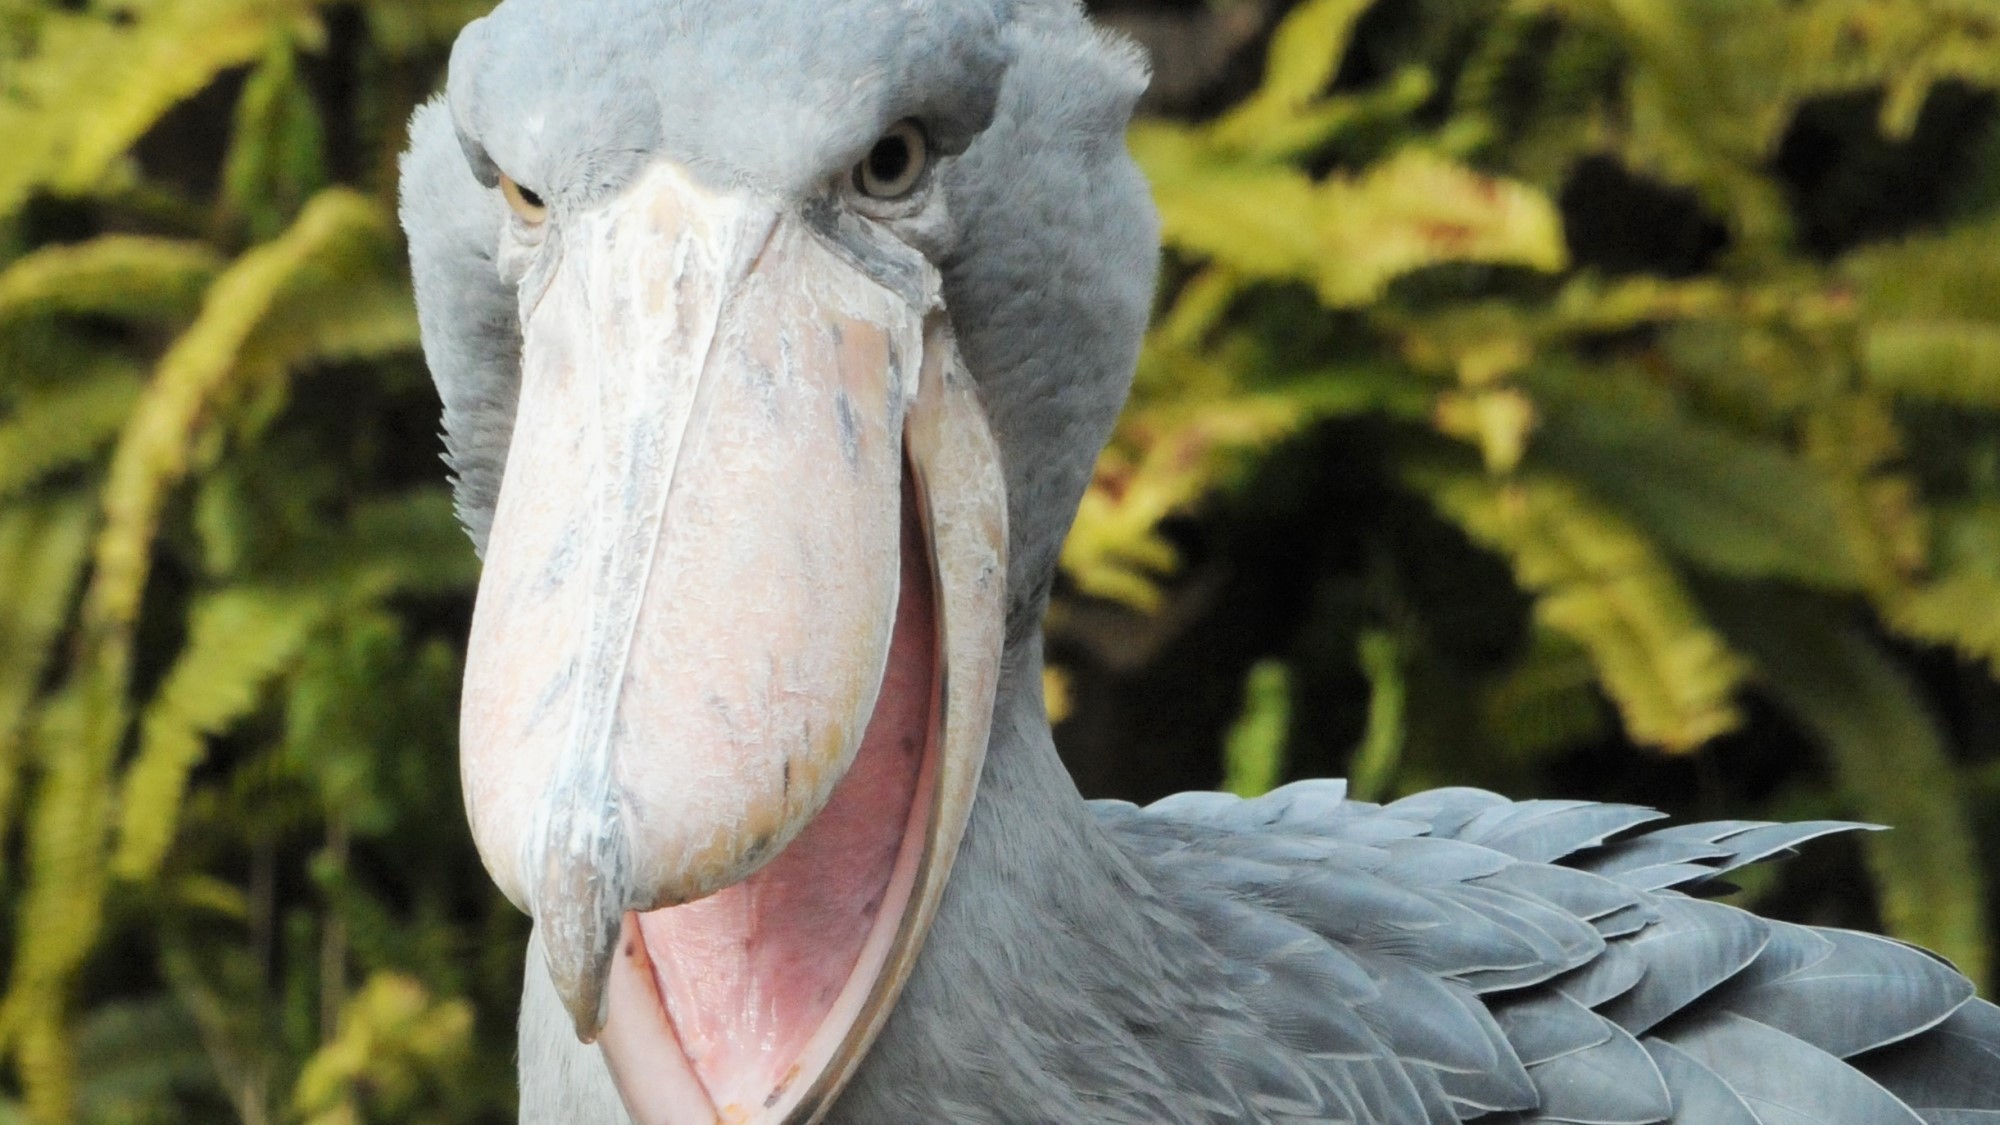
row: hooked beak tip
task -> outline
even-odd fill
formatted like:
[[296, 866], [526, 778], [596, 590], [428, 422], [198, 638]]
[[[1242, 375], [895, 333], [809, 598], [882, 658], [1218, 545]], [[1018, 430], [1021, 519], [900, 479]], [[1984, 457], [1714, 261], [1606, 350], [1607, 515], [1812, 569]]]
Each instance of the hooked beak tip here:
[[541, 923], [548, 932], [546, 967], [559, 997], [571, 1017], [579, 1040], [585, 1043], [594, 1041], [607, 1020], [606, 981], [620, 941], [620, 927], [586, 926], [597, 932], [585, 935], [575, 933], [576, 928], [542, 918]]
[[588, 839], [569, 841], [582, 847], [561, 847], [556, 843], [569, 833], [552, 833], [535, 896], [535, 918], [545, 935], [546, 968], [582, 1042], [593, 1042], [607, 1019], [606, 983], [624, 928], [630, 900], [622, 832], [601, 830], [582, 834]]

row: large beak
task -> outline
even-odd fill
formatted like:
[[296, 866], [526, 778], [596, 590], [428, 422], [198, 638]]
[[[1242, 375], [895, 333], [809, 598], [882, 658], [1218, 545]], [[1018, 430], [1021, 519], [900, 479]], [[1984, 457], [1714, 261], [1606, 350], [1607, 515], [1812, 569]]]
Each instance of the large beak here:
[[967, 821], [987, 741], [1003, 633], [1005, 503], [996, 449], [949, 334], [935, 271], [916, 252], [867, 228], [821, 226], [743, 196], [712, 191], [664, 165], [616, 199], [565, 225], [555, 263], [525, 286], [522, 392], [473, 622], [462, 711], [462, 778], [475, 840], [495, 881], [536, 920], [553, 982], [585, 1040], [597, 1038], [637, 1122], [810, 1121], [821, 1116], [879, 1031], [920, 949]]

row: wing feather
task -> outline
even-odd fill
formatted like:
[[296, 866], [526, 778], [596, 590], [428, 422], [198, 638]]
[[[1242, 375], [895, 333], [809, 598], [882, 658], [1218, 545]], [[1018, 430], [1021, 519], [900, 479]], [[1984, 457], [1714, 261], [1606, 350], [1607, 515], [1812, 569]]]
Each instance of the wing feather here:
[[1148, 807], [1101, 803], [1100, 819], [1152, 872], [1215, 959], [1212, 981], [1226, 1002], [1198, 1020], [1209, 1040], [1160, 1048], [1155, 1060], [1168, 1081], [1194, 1086], [1216, 1121], [1653, 1125], [2000, 1125], [2000, 1009], [1972, 998], [1972, 985], [1942, 960], [1883, 937], [1766, 921], [1734, 907], [1693, 897], [1726, 872], [1780, 855], [1823, 835], [1869, 827], [1842, 822], [1729, 821], [1647, 828], [1660, 814], [1639, 807], [1567, 801], [1514, 802], [1473, 788], [1430, 791], [1380, 806], [1348, 800], [1342, 784], [1308, 781], [1248, 801], [1220, 794], [1184, 794]]
[[1643, 1043], [1675, 1095], [1675, 1115], [1670, 1119], [1671, 1125], [1761, 1125], [1756, 1115], [1738, 1094], [1717, 1074], [1686, 1053], [1666, 1042], [1650, 1038]]
[[1724, 1080], [1767, 1125], [1813, 1122], [1822, 1125], [1921, 1125], [1921, 1119], [1900, 1099], [1837, 1057], [1757, 1021], [1726, 1012], [1699, 1017], [1677, 1031], [1672, 1044]]
[[1747, 972], [1716, 999], [1721, 1007], [1783, 1031], [1837, 1057], [1846, 1058], [1907, 1038], [1942, 1022], [1973, 996], [1971, 982], [1935, 959], [1911, 947], [1881, 937], [1841, 930], [1824, 930], [1814, 934], [1830, 946], [1829, 954], [1786, 972]]

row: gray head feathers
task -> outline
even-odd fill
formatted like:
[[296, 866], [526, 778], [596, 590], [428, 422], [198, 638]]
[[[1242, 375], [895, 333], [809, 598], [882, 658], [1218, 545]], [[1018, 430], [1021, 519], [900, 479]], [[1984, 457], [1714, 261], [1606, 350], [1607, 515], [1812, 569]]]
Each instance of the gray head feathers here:
[[1007, 466], [1013, 534], [1011, 637], [1034, 628], [1062, 537], [1125, 392], [1152, 296], [1157, 233], [1147, 188], [1123, 148], [1123, 129], [1147, 76], [1136, 50], [1091, 28], [1074, 0], [615, 0], [583, 6], [564, 0], [510, 0], [466, 30], [454, 49], [446, 97], [418, 111], [403, 171], [403, 221], [409, 235], [427, 357], [444, 403], [445, 438], [463, 521], [482, 545], [498, 490], [517, 392], [519, 329], [512, 288], [500, 282], [493, 257], [506, 209], [492, 186], [502, 171], [547, 199], [555, 217], [609, 196], [651, 162], [671, 159], [711, 182], [795, 204], [856, 161], [894, 121], [922, 120], [940, 154], [953, 232], [945, 244], [924, 247], [937, 259], [963, 354], [977, 379]]
[[583, 205], [629, 172], [632, 163], [664, 154], [712, 182], [788, 197], [857, 160], [891, 123], [910, 116], [925, 121], [943, 152], [956, 153], [988, 123], [1009, 54], [1000, 29], [1013, 4], [988, 0], [767, 0], [729, 4], [622, 0], [579, 5], [571, 0], [511, 0], [464, 31], [453, 50], [448, 93], [456, 123], [474, 148], [475, 172], [489, 159], [553, 199]]

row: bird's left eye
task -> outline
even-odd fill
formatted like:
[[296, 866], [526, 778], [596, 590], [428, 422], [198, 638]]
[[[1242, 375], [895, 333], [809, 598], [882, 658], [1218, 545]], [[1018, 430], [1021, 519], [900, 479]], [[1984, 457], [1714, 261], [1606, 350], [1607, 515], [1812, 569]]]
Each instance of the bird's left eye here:
[[503, 173], [499, 178], [500, 189], [509, 206], [520, 219], [529, 226], [537, 226], [547, 218], [547, 207], [543, 198], [537, 193], [521, 185]]
[[879, 200], [895, 200], [907, 197], [922, 183], [929, 164], [928, 140], [921, 126], [913, 120], [905, 120], [894, 126], [879, 139], [867, 155], [853, 170], [854, 187], [865, 196]]

